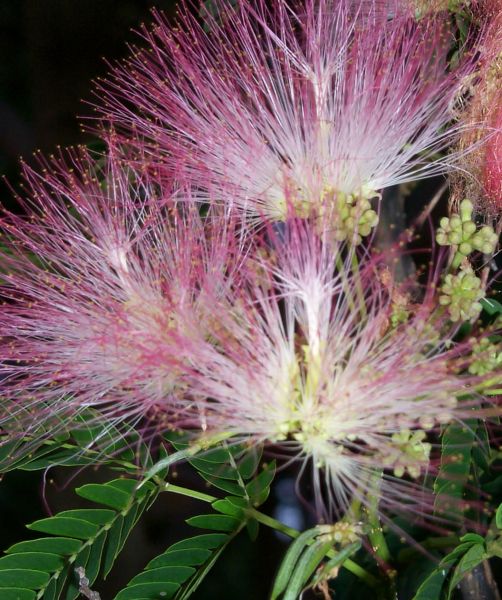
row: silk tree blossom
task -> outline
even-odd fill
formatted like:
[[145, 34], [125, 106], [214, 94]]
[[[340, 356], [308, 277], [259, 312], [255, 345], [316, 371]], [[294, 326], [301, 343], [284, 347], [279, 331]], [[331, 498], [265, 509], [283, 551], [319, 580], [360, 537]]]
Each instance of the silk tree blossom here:
[[91, 158], [83, 151], [44, 162], [42, 172], [23, 166], [28, 199], [19, 198], [26, 216], [6, 214], [2, 221], [3, 239], [0, 321], [2, 334], [1, 345], [2, 412], [0, 430], [10, 438], [20, 434], [36, 441], [42, 430], [51, 435], [63, 428], [92, 406], [99, 410], [103, 420], [120, 426], [141, 421], [142, 417], [166, 417], [178, 411], [183, 390], [177, 385], [178, 354], [173, 340], [181, 320], [196, 320], [201, 333], [212, 316], [206, 297], [217, 300], [236, 275], [236, 270], [245, 253], [243, 240], [230, 213], [216, 215], [210, 211], [203, 221], [199, 215], [199, 203], [181, 189], [165, 189], [118, 163], [112, 155], [102, 169], [94, 166]]
[[[194, 399], [194, 419], [210, 437], [224, 433], [273, 445], [274, 449], [312, 467], [319, 511], [329, 518], [338, 510], [346, 510], [354, 498], [368, 504], [370, 496], [379, 495], [382, 509], [408, 510], [412, 507], [425, 514], [431, 509], [430, 500], [415, 479], [434, 470], [435, 458], [433, 445], [439, 426], [473, 417], [483, 400], [475, 390], [491, 376], [479, 369], [468, 371], [472, 360], [472, 340], [455, 343], [452, 339], [458, 328], [439, 305], [434, 281], [419, 295], [408, 286], [397, 286], [384, 263], [367, 256], [359, 269], [351, 270], [353, 255], [316, 224], [289, 220], [280, 234], [268, 233], [266, 247], [248, 265], [248, 282], [219, 304], [216, 320], [220, 328], [205, 339], [191, 335], [187, 341], [180, 341], [185, 361], [193, 366], [186, 385]], [[385, 474], [378, 491], [375, 486], [383, 469]]]
[[460, 128], [451, 125], [453, 107], [467, 77], [473, 71], [473, 61], [466, 59], [453, 69], [447, 63], [453, 40], [445, 14], [432, 12], [417, 19], [408, 2], [380, 2], [376, 0], [306, 0], [305, 5], [291, 5], [282, 0], [272, 3], [239, 0], [234, 7], [219, 1], [213, 3], [216, 17], [204, 11], [204, 25], [184, 7], [174, 28], [157, 12], [153, 31], [143, 31], [147, 48], [135, 51], [125, 63], [116, 67], [110, 80], [100, 85], [99, 95], [106, 98], [106, 108], [97, 109], [127, 141], [133, 131], [168, 173], [183, 168], [200, 189], [212, 188], [224, 200], [230, 197], [244, 208], [275, 218], [283, 219], [292, 203], [302, 215], [331, 203], [368, 210], [367, 202], [386, 187], [443, 172], [454, 165], [457, 155], [438, 156], [455, 138]]
[[[486, 217], [500, 223], [502, 212], [502, 103], [500, 99], [500, 91], [502, 84], [502, 4], [497, 0], [485, 0], [473, 4], [475, 17], [481, 22], [487, 22], [486, 32], [479, 48], [479, 67], [472, 91], [473, 98], [462, 115], [462, 119], [466, 124], [483, 123], [485, 128], [467, 127], [460, 140], [459, 148], [475, 147], [475, 151], [467, 155], [462, 165], [462, 177], [457, 180], [457, 197], [469, 197], [473, 201], [478, 212]], [[483, 135], [483, 131], [488, 131], [489, 135], [483, 145], [475, 145]]]

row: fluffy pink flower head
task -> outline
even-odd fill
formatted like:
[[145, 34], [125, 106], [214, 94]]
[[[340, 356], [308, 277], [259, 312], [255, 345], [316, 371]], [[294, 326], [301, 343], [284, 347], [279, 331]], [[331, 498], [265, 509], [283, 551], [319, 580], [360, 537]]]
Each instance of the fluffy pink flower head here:
[[212, 315], [204, 295], [216, 300], [231, 280], [243, 252], [240, 238], [230, 213], [199, 218], [199, 204], [181, 190], [165, 189], [123, 166], [111, 156], [103, 168], [96, 167], [84, 150], [45, 162], [41, 173], [25, 165], [23, 170], [29, 199], [20, 199], [26, 216], [6, 215], [2, 221], [3, 265], [0, 314], [2, 336], [0, 351], [3, 405], [0, 427], [10, 438], [20, 434], [37, 439], [44, 429], [52, 435], [91, 407], [115, 424], [134, 423], [144, 417], [169, 415], [178, 412], [181, 391], [176, 380], [179, 359], [173, 336], [182, 321], [196, 320], [201, 332]]
[[213, 17], [205, 13], [205, 25], [183, 7], [177, 27], [172, 27], [157, 13], [154, 29], [143, 33], [149, 47], [137, 51], [121, 66], [116, 66], [111, 80], [100, 87], [99, 95], [106, 98], [106, 108], [98, 109], [127, 139], [133, 131], [169, 173], [183, 167], [197, 187], [217, 190], [223, 200], [230, 196], [243, 207], [274, 218], [285, 218], [288, 202], [304, 214], [335, 199], [338, 193], [368, 199], [385, 187], [443, 172], [455, 162], [455, 155], [431, 158], [451, 143], [458, 129], [449, 125], [455, 100], [473, 66], [469, 60], [450, 70], [447, 57], [452, 41], [444, 13], [428, 14], [417, 20], [408, 3], [367, 0], [306, 0], [304, 4], [240, 0], [234, 6], [217, 0]]
[[502, 216], [502, 102], [500, 98], [500, 87], [502, 83], [502, 5], [499, 1], [487, 0], [485, 4], [485, 9], [491, 19], [491, 24], [487, 36], [488, 55], [486, 59], [485, 72], [481, 74], [484, 78], [481, 83], [481, 88], [478, 92], [481, 97], [479, 101], [485, 111], [485, 117], [491, 127], [495, 130], [493, 135], [488, 141], [486, 145], [482, 180], [487, 204], [493, 214]]
[[[472, 91], [473, 96], [462, 116], [464, 122], [468, 124], [482, 123], [483, 127], [467, 127], [460, 140], [460, 148], [474, 148], [474, 152], [469, 153], [464, 162], [461, 177], [457, 177], [458, 197], [468, 197], [473, 201], [477, 211], [489, 218], [499, 219], [502, 214], [502, 103], [500, 99], [500, 90], [502, 86], [502, 3], [498, 0], [480, 0], [473, 4], [474, 14], [477, 20], [484, 25], [485, 33], [479, 49], [479, 67]], [[486, 136], [485, 143], [480, 145], [479, 140]]]
[[497, 214], [502, 214], [502, 103], [499, 99], [493, 109], [492, 123], [496, 131], [491, 139], [487, 142], [486, 149], [483, 178], [484, 190], [493, 211]]
[[[331, 235], [303, 221], [288, 221], [278, 234], [269, 234], [260, 258], [249, 259], [247, 284], [232, 292], [225, 302], [220, 302], [216, 319], [219, 329], [209, 336], [213, 342], [192, 337], [179, 343], [186, 361], [194, 366], [187, 378], [187, 387], [194, 398], [193, 419], [209, 435], [227, 432], [238, 437], [272, 444], [276, 451], [292, 452], [295, 460], [311, 462], [320, 513], [331, 515], [338, 510], [346, 510], [354, 498], [366, 503], [373, 493], [381, 496], [381, 509], [430, 511], [430, 501], [415, 480], [433, 469], [435, 458], [431, 445], [440, 426], [472, 417], [482, 398], [473, 390], [468, 401], [464, 398], [483, 378], [468, 371], [472, 355], [471, 343], [453, 343], [456, 328], [445, 311], [438, 307], [436, 286], [431, 285], [415, 298], [396, 285], [384, 263], [366, 256], [366, 263], [354, 272], [351, 268], [353, 254], [343, 244], [333, 243]], [[378, 492], [375, 487], [383, 469], [385, 474]]]

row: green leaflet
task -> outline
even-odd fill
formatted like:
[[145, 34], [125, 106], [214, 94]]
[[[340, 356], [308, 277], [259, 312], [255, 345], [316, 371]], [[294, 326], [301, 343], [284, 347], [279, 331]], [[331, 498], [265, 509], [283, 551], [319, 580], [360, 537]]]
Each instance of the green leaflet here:
[[202, 515], [188, 519], [188, 523], [194, 526], [208, 528], [212, 525], [217, 529], [226, 533], [214, 533], [197, 536], [183, 540], [172, 545], [162, 554], [150, 561], [143, 572], [133, 578], [123, 590], [116, 596], [114, 600], [132, 600], [138, 598], [142, 594], [148, 595], [162, 591], [162, 598], [188, 598], [196, 589], [228, 543], [232, 540], [243, 527], [243, 522], [228, 516], [227, 515]]
[[103, 486], [99, 484], [88, 484], [76, 489], [76, 493], [80, 496], [94, 502], [102, 504], [118, 511], [123, 510], [127, 507], [130, 501], [130, 494], [126, 492], [108, 485], [109, 486]]
[[41, 571], [48, 572], [55, 571], [64, 566], [64, 557], [57, 554], [38, 552], [20, 552], [0, 558], [0, 571], [11, 569], [31, 569], [36, 568]]
[[475, 543], [477, 544], [472, 545], [462, 557], [458, 563], [454, 571], [450, 581], [448, 595], [448, 596], [449, 599], [455, 588], [463, 578], [466, 575], [486, 558], [488, 557], [484, 544]]
[[449, 568], [446, 567], [438, 570], [433, 570], [431, 574], [425, 579], [418, 589], [412, 600], [440, 600], [444, 583], [449, 573]]
[[302, 554], [296, 565], [290, 581], [289, 582], [283, 596], [284, 600], [296, 600], [300, 595], [302, 590], [309, 580], [312, 575], [327, 553], [333, 545], [333, 541], [327, 541], [317, 540], [306, 548]]
[[[485, 546], [485, 540], [482, 536], [472, 533], [467, 533], [459, 539], [461, 543], [442, 559], [437, 568], [433, 570], [423, 582], [412, 600], [443, 600], [443, 598], [449, 599], [453, 591], [457, 585], [466, 574], [486, 558], [488, 557]], [[445, 583], [449, 577], [449, 583], [446, 589]]]
[[502, 504], [500, 504], [496, 512], [495, 520], [496, 522], [496, 526], [500, 529], [502, 529]]
[[211, 529], [211, 530], [227, 532], [236, 529], [239, 525], [241, 521], [238, 519], [227, 515], [219, 514], [208, 514], [206, 515], [200, 515], [190, 518], [186, 521], [189, 525], [203, 529]]
[[[353, 554], [358, 551], [362, 542], [356, 541], [338, 550], [334, 549], [334, 541], [318, 535], [321, 531], [319, 526], [301, 533], [290, 545], [283, 559], [276, 577], [271, 594], [270, 600], [276, 600], [281, 597], [285, 600], [296, 600], [307, 585], [315, 585], [324, 579], [329, 578], [332, 570], [341, 565]], [[312, 580], [312, 576], [328, 554], [329, 558]]]
[[[89, 484], [76, 490], [77, 494], [107, 508], [65, 510], [52, 517], [36, 521], [28, 526], [32, 530], [41, 532], [55, 537], [46, 537], [18, 543], [7, 549], [6, 554], [0, 561], [0, 598], [16, 597], [22, 600], [35, 597], [44, 600], [73, 600], [79, 595], [78, 582], [74, 572], [75, 567], [83, 567], [91, 585], [100, 574], [106, 577], [132, 529], [144, 510], [158, 491], [152, 484], [145, 485], [138, 493], [136, 479], [117, 479], [104, 484]], [[24, 592], [30, 590], [36, 592], [36, 596]], [[21, 592], [11, 591], [20, 588]]]
[[56, 538], [41, 538], [17, 543], [13, 545], [5, 551], [8, 554], [12, 554], [28, 552], [40, 552], [53, 553], [62, 557], [76, 553], [81, 546], [81, 542], [75, 539], [61, 538], [54, 537]]
[[464, 493], [464, 489], [469, 477], [471, 465], [471, 452], [476, 437], [477, 421], [472, 419], [463, 425], [455, 423], [448, 425], [442, 436], [441, 464], [439, 472], [434, 484], [434, 492], [436, 496], [435, 505], [435, 513], [444, 514], [450, 517], [460, 518], [462, 514], [461, 501]]
[[8, 569], [0, 571], [0, 588], [11, 587], [22, 585], [23, 588], [36, 590], [44, 586], [49, 581], [49, 574], [35, 569]]
[[2, 600], [35, 600], [36, 596], [35, 592], [31, 590], [22, 588], [1, 588]]
[[480, 302], [482, 306], [484, 311], [491, 316], [499, 314], [502, 314], [502, 304], [496, 300], [492, 298], [483, 298]]
[[290, 581], [297, 563], [302, 553], [310, 542], [311, 543], [314, 541], [320, 530], [317, 528], [313, 528], [302, 533], [291, 543], [283, 559], [274, 583], [271, 595], [271, 600], [276, 600], [284, 591]]

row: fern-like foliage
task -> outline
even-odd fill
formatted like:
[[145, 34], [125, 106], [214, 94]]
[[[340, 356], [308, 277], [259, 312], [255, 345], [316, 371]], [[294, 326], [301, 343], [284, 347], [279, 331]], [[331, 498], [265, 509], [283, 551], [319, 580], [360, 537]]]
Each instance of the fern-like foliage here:
[[[86, 586], [92, 586], [98, 577], [106, 578], [132, 529], [145, 509], [151, 504], [160, 491], [188, 494], [211, 504], [213, 512], [192, 517], [187, 522], [194, 527], [211, 531], [176, 543], [146, 565], [144, 571], [132, 578], [127, 587], [117, 595], [117, 600], [148, 598], [175, 598], [181, 600], [188, 598], [199, 585], [226, 547], [241, 530], [246, 528], [253, 538], [258, 534], [258, 525], [251, 511], [266, 500], [275, 472], [275, 463], [267, 464], [257, 473], [261, 458], [260, 450], [225, 444], [191, 457], [189, 462], [206, 482], [229, 495], [221, 498], [180, 488], [165, 481], [167, 471], [157, 473], [154, 481], [143, 481], [139, 487], [136, 479], [116, 479], [104, 484], [87, 484], [75, 490], [79, 496], [97, 504], [97, 508], [67, 510], [28, 525], [29, 529], [46, 534], [45, 537], [18, 543], [10, 547], [0, 561], [0, 598], [8, 600], [74, 600], [79, 594], [80, 575], [85, 572]], [[98, 451], [92, 440], [100, 439], [109, 457], [105, 461], [126, 473], [137, 469], [138, 460], [147, 467], [153, 464], [152, 456], [139, 445], [142, 454], [138, 457], [116, 432], [107, 430], [105, 434], [94, 427], [81, 427], [55, 440], [49, 440], [32, 452], [15, 454], [15, 467], [30, 470], [48, 468], [57, 457], [59, 464], [78, 465], [92, 463]], [[169, 442], [178, 453], [189, 447], [188, 439], [171, 434]], [[4, 466], [10, 468], [14, 465], [6, 453]], [[161, 449], [161, 457], [167, 454], [165, 449]]]
[[187, 598], [194, 591], [226, 547], [235, 536], [235, 532], [217, 533], [200, 535], [180, 541], [169, 547], [166, 551], [149, 562], [143, 572], [131, 579], [126, 588], [119, 592], [114, 600], [136, 600], [140, 598], [175, 598], [179, 600]]
[[74, 426], [69, 431], [62, 431], [59, 435], [46, 438], [42, 432], [32, 439], [26, 437], [5, 441], [0, 438], [0, 474], [17, 469], [28, 471], [43, 470], [54, 466], [77, 467], [106, 463], [125, 472], [135, 474], [141, 469], [147, 468], [153, 464], [151, 456], [146, 445], [142, 443], [136, 431], [124, 425], [120, 430], [112, 424], [101, 419], [96, 411], [90, 409], [75, 418]]
[[123, 547], [127, 538], [143, 512], [156, 496], [157, 488], [150, 483], [137, 490], [137, 481], [132, 479], [116, 479], [105, 484], [87, 484], [75, 490], [79, 496], [98, 504], [101, 508], [66, 510], [54, 516], [36, 521], [27, 526], [31, 530], [47, 534], [47, 537], [22, 542], [12, 545], [0, 560], [0, 599], [5, 600], [59, 600], [74, 600], [79, 594], [79, 579], [74, 571], [79, 567], [83, 567], [90, 586], [99, 575], [106, 577]]
[[[251, 537], [255, 538], [258, 532], [258, 524], [253, 517], [252, 510], [264, 502], [268, 496], [271, 483], [275, 474], [275, 463], [265, 465], [260, 472], [256, 475], [261, 455], [257, 449], [245, 451], [241, 446], [223, 446], [204, 453], [201, 457], [189, 459], [190, 464], [195, 468], [202, 478], [216, 488], [232, 494], [220, 499], [206, 495], [205, 499], [210, 502], [214, 512], [191, 517], [186, 521], [189, 525], [212, 532], [185, 539], [170, 546], [166, 551], [149, 562], [141, 573], [131, 579], [126, 588], [119, 593], [114, 600], [136, 600], [140, 598], [172, 598], [176, 600], [187, 600], [198, 587], [224, 550], [242, 529], [247, 528]], [[187, 447], [187, 440], [171, 437], [170, 441], [179, 452]], [[170, 489], [167, 483], [166, 490]]]

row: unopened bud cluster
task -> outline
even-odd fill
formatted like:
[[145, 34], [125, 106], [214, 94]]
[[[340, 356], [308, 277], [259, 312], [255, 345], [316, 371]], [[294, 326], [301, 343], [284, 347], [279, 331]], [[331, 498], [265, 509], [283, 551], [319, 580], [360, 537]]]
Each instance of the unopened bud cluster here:
[[486, 225], [478, 229], [477, 225], [472, 219], [473, 205], [468, 199], [461, 201], [459, 214], [455, 213], [448, 217], [443, 217], [440, 222], [440, 226], [437, 231], [436, 240], [439, 245], [446, 246], [457, 246], [457, 251], [464, 256], [468, 256], [475, 250], [479, 251], [485, 254], [492, 254], [495, 250], [498, 241], [498, 237], [491, 226]]
[[476, 318], [481, 311], [482, 307], [480, 300], [484, 297], [485, 293], [482, 287], [481, 280], [475, 274], [470, 264], [466, 261], [461, 265], [460, 270], [457, 274], [451, 274], [446, 275], [444, 282], [440, 289], [439, 303], [447, 308], [452, 321], [469, 320]]
[[433, 416], [429, 415], [422, 415], [419, 419], [420, 427], [424, 430], [431, 430], [437, 425], [444, 425], [450, 423], [454, 416], [454, 412], [458, 404], [457, 398], [453, 395], [446, 393], [438, 393], [435, 398], [438, 409], [437, 414]]
[[484, 338], [476, 342], [473, 338], [473, 343], [472, 352], [474, 360], [469, 367], [469, 372], [474, 375], [484, 375], [497, 369], [502, 367], [502, 351], [499, 344], [491, 343], [488, 338]]
[[392, 305], [392, 310], [390, 319], [391, 325], [394, 328], [398, 327], [401, 324], [406, 323], [410, 315], [409, 306], [409, 300], [407, 296], [398, 294], [394, 294]]
[[320, 525], [319, 527], [320, 533], [319, 538], [324, 541], [329, 541], [344, 546], [359, 540], [362, 534], [361, 524], [341, 521], [331, 525]]
[[373, 228], [378, 224], [378, 216], [375, 210], [372, 209], [370, 202], [366, 197], [338, 192], [336, 195], [336, 213], [337, 217], [335, 225], [335, 239], [340, 242], [347, 240], [358, 246], [362, 241], [362, 238], [368, 236]]
[[413, 478], [419, 477], [423, 467], [428, 464], [431, 447], [430, 443], [424, 442], [427, 434], [422, 430], [410, 431], [409, 429], [405, 429], [392, 435], [393, 448], [387, 455], [383, 457], [383, 464], [386, 466], [392, 466], [395, 477], [403, 477], [406, 472]]

